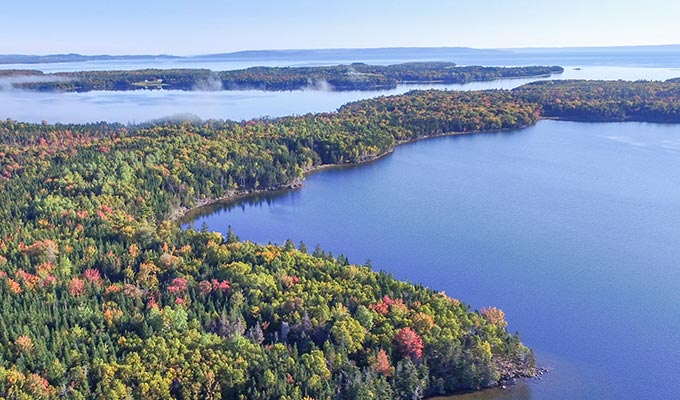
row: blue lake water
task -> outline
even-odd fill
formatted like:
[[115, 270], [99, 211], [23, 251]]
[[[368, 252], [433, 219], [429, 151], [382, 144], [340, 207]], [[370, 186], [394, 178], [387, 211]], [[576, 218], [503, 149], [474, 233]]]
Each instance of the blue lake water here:
[[600, 124], [541, 121], [536, 126], [512, 132], [431, 139], [399, 147], [392, 155], [368, 165], [322, 171], [309, 176], [303, 189], [259, 198], [214, 211], [193, 221], [198, 229], [205, 222], [210, 229], [226, 232], [230, 224], [241, 238], [261, 242], [304, 241], [311, 250], [318, 242], [326, 250], [347, 255], [352, 262], [371, 260], [373, 267], [391, 272], [398, 278], [418, 282], [479, 307], [493, 305], [504, 308], [512, 330], [518, 330], [527, 344], [535, 349], [540, 364], [553, 370], [543, 380], [465, 397], [471, 399], [604, 399], [677, 398], [680, 388], [677, 375], [680, 370], [680, 273], [680, 126], [637, 123]]

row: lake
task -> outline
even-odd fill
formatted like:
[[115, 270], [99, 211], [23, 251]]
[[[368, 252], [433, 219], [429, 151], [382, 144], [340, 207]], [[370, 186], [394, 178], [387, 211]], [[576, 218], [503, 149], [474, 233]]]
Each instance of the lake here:
[[[394, 90], [333, 92], [314, 90], [267, 92], [254, 90], [205, 92], [195, 91], [142, 90], [125, 92], [97, 91], [82, 93], [42, 93], [11, 90], [0, 90], [0, 118], [11, 118], [16, 120], [39, 123], [44, 120], [53, 123], [82, 123], [98, 121], [136, 123], [167, 117], [186, 119], [194, 118], [243, 120], [266, 116], [275, 117], [296, 114], [333, 111], [345, 103], [378, 96], [399, 94], [416, 89], [480, 90], [485, 89], [510, 89], [538, 79], [509, 79], [487, 82], [477, 82], [461, 85], [401, 85]], [[579, 69], [567, 67], [562, 75], [553, 75], [552, 79], [623, 79], [627, 80], [650, 79], [662, 80], [680, 76], [680, 68], [665, 67], [661, 68], [602, 66], [592, 66]], [[0, 89], [4, 86], [0, 80]]]
[[512, 331], [519, 330], [525, 343], [536, 350], [539, 364], [552, 370], [542, 381], [530, 381], [505, 390], [494, 390], [455, 399], [611, 399], [674, 398], [680, 393], [680, 334], [680, 273], [680, 126], [639, 123], [609, 123], [605, 124], [541, 121], [536, 126], [512, 132], [438, 138], [404, 145], [385, 158], [366, 165], [321, 171], [310, 175], [302, 189], [250, 199], [242, 203], [213, 210], [192, 223], [225, 233], [230, 225], [241, 238], [261, 242], [304, 241], [311, 250], [317, 243], [334, 254], [344, 253], [353, 262], [363, 263], [369, 258], [374, 268], [392, 272], [397, 278], [421, 283], [469, 303], [476, 309], [493, 304], [505, 310]]

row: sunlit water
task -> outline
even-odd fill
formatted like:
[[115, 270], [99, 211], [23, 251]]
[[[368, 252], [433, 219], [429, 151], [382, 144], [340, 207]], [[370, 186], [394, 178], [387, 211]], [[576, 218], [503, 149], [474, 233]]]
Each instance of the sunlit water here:
[[421, 283], [480, 307], [494, 304], [505, 310], [510, 324], [537, 353], [539, 364], [552, 370], [542, 381], [530, 381], [512, 388], [471, 395], [462, 399], [675, 399], [680, 391], [680, 334], [680, 273], [680, 125], [629, 123], [597, 124], [543, 121], [536, 126], [512, 132], [432, 139], [399, 147], [392, 155], [368, 165], [324, 171], [309, 176], [303, 189], [250, 200], [196, 219], [193, 226], [226, 232], [230, 224], [241, 238], [261, 242], [304, 241], [311, 250], [318, 242], [324, 248], [360, 264], [369, 258], [374, 268], [387, 270], [399, 278]]
[[[128, 123], [143, 122], [164, 117], [242, 120], [266, 116], [275, 117], [296, 114], [333, 111], [348, 102], [384, 95], [400, 94], [414, 89], [478, 90], [483, 89], [510, 89], [537, 79], [510, 79], [488, 82], [477, 82], [461, 85], [401, 85], [394, 90], [333, 92], [312, 90], [269, 92], [251, 90], [241, 91], [192, 92], [160, 90], [144, 90], [123, 92], [99, 91], [80, 93], [40, 93], [10, 90], [0, 91], [0, 117], [31, 122], [85, 122], [102, 121]], [[599, 67], [595, 66], [578, 70], [568, 66], [562, 75], [553, 75], [552, 79], [623, 79], [627, 80], [650, 79], [662, 80], [680, 76], [680, 68]]]

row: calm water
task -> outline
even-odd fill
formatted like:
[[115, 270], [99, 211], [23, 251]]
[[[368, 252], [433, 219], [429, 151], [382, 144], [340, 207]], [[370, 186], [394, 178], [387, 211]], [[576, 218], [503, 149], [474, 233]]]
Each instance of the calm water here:
[[543, 121], [533, 127], [515, 132], [431, 139], [399, 147], [391, 156], [367, 165], [320, 172], [309, 176], [303, 189], [254, 200], [198, 218], [193, 224], [225, 232], [230, 224], [241, 238], [262, 242], [304, 241], [310, 250], [318, 243], [335, 254], [343, 253], [356, 263], [370, 259], [374, 267], [392, 272], [397, 278], [420, 282], [478, 307], [495, 305], [505, 309], [512, 330], [521, 332], [524, 341], [536, 350], [540, 365], [553, 369], [541, 382], [529, 382], [512, 388], [467, 396], [461, 399], [676, 399], [680, 391], [680, 312], [680, 171], [680, 125], [625, 123], [595, 124]]
[[[296, 114], [333, 111], [348, 102], [384, 95], [400, 94], [410, 90], [434, 88], [456, 90], [509, 89], [537, 79], [509, 79], [490, 82], [479, 82], [462, 85], [401, 85], [396, 90], [379, 91], [328, 92], [312, 90], [280, 92], [246, 91], [196, 92], [157, 90], [144, 90], [129, 92], [100, 91], [83, 93], [36, 93], [12, 90], [1, 90], [3, 86], [0, 80], [0, 119], [8, 118], [31, 122], [85, 122], [102, 121], [128, 123], [143, 122], [169, 116], [183, 118], [196, 117], [206, 119], [225, 119], [240, 120], [268, 116], [275, 117]], [[623, 79], [627, 80], [650, 79], [662, 80], [680, 76], [680, 68], [659, 68], [592, 66], [578, 70], [568, 66], [562, 75], [554, 75], [552, 79]]]

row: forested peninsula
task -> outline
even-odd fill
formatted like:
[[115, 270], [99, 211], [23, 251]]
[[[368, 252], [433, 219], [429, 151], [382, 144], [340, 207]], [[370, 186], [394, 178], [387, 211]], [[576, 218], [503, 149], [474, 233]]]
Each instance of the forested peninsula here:
[[347, 65], [308, 67], [255, 67], [239, 70], [217, 72], [205, 69], [150, 69], [127, 71], [96, 71], [45, 73], [35, 70], [14, 70], [0, 71], [0, 78], [12, 78], [11, 83], [17, 89], [40, 91], [83, 92], [96, 90], [123, 91], [148, 89], [189, 90], [242, 90], [253, 89], [269, 91], [299, 90], [308, 88], [339, 91], [356, 90], [379, 90], [392, 89], [401, 83], [424, 83], [459, 84], [477, 81], [488, 81], [507, 78], [548, 76], [563, 73], [563, 68], [555, 66], [499, 67], [461, 66], [446, 62], [414, 62], [386, 66], [357, 63]]
[[0, 301], [0, 397], [35, 398], [411, 399], [493, 386], [537, 372], [533, 353], [508, 331], [503, 312], [493, 306], [476, 311], [449, 295], [396, 279], [320, 250], [309, 251], [304, 244], [260, 245], [211, 232], [180, 229], [171, 218], [172, 210], [244, 191], [284, 187], [304, 177], [304, 172], [328, 164], [357, 163], [383, 155], [401, 142], [445, 134], [488, 132], [526, 127], [543, 118], [588, 121], [631, 121], [680, 122], [680, 81], [661, 82], [546, 81], [514, 89], [468, 92], [429, 90], [350, 103], [331, 113], [245, 121], [170, 122], [131, 126], [101, 123], [77, 125], [28, 124], [10, 120], [0, 122]]

